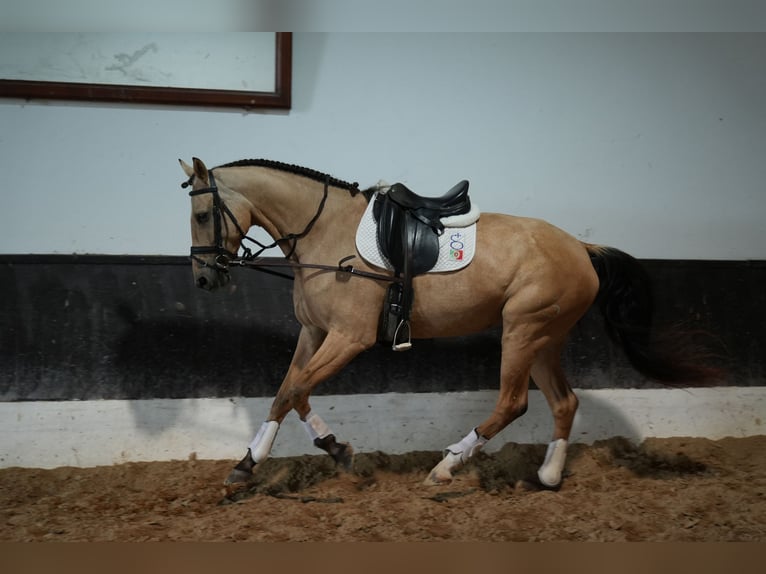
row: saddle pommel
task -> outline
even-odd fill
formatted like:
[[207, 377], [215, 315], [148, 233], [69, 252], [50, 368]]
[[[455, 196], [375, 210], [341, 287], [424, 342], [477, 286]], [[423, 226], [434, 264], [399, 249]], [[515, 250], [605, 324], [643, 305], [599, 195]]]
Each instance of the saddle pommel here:
[[468, 180], [462, 180], [440, 197], [426, 197], [419, 195], [400, 183], [393, 184], [387, 193], [391, 200], [405, 208], [413, 210], [425, 210], [434, 216], [443, 217], [467, 213], [471, 206], [468, 191], [469, 184]]

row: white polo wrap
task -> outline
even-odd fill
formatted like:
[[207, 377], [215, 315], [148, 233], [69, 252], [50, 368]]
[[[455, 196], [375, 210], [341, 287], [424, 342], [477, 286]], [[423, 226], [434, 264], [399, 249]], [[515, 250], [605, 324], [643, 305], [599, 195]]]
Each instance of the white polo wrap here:
[[305, 421], [301, 421], [309, 437], [312, 442], [319, 437], [320, 439], [332, 434], [330, 429], [327, 424], [323, 421], [319, 415], [310, 412], [307, 416]]
[[549, 487], [555, 487], [559, 485], [561, 481], [563, 469], [565, 464], [567, 448], [567, 441], [564, 439], [559, 439], [549, 443], [543, 464], [538, 471], [538, 477], [541, 483]]
[[448, 457], [450, 453], [455, 456], [449, 458], [459, 458], [460, 464], [464, 464], [487, 443], [487, 439], [479, 435], [475, 427], [470, 433], [459, 442], [447, 447], [445, 457]]
[[250, 444], [251, 457], [254, 462], [258, 463], [266, 459], [270, 452], [279, 427], [279, 423], [275, 421], [267, 421], [262, 424], [254, 439]]

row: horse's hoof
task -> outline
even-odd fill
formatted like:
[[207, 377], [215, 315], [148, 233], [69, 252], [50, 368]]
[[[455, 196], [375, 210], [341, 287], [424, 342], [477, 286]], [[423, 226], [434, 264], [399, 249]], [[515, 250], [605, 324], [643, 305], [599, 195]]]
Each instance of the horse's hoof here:
[[452, 474], [449, 468], [445, 463], [446, 458], [436, 466], [431, 471], [423, 483], [426, 486], [438, 486], [450, 483], [453, 478]]
[[431, 471], [423, 484], [427, 486], [436, 486], [451, 483], [453, 476], [452, 471], [462, 467], [461, 457], [447, 450], [444, 457]]
[[344, 471], [349, 472], [353, 468], [354, 451], [350, 444], [346, 443], [339, 443], [337, 452], [332, 455], [332, 457], [335, 461], [337, 466], [341, 467]]
[[434, 469], [423, 482], [423, 485], [431, 487], [434, 486], [441, 486], [450, 483], [452, 480], [452, 475], [450, 474], [437, 473]]
[[228, 487], [237, 485], [246, 484], [252, 479], [252, 471], [256, 464], [252, 457], [251, 451], [249, 448], [245, 456], [234, 468], [224, 482], [224, 485]]
[[560, 482], [554, 486], [548, 485], [544, 483], [536, 476], [519, 480], [515, 483], [514, 488], [516, 490], [531, 492], [535, 492], [548, 491], [557, 492], [560, 490], [562, 483]]
[[238, 485], [246, 484], [250, 481], [252, 477], [252, 473], [248, 471], [242, 470], [235, 467], [228, 476], [224, 482], [225, 487], [235, 487]]
[[340, 443], [336, 441], [336, 438], [332, 433], [324, 437], [315, 439], [313, 444], [326, 452], [332, 457], [336, 464], [346, 471], [352, 470], [354, 451], [350, 444], [345, 442]]

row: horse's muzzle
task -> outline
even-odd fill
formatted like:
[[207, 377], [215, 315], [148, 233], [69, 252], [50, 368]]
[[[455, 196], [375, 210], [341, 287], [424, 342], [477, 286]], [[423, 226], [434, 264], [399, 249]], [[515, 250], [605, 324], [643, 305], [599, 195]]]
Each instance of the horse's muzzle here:
[[195, 273], [195, 285], [200, 288], [210, 291], [215, 290], [228, 284], [231, 278], [227, 270], [220, 270], [208, 268], [204, 268]]

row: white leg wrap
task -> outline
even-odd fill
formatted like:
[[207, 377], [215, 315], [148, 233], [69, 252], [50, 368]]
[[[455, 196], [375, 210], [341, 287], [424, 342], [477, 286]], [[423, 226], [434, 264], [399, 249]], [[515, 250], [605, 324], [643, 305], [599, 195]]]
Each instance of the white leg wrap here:
[[275, 421], [267, 421], [262, 424], [254, 439], [249, 445], [251, 457], [256, 464], [266, 459], [270, 452], [279, 427], [279, 423]]
[[563, 470], [565, 464], [567, 447], [567, 441], [564, 439], [557, 439], [549, 444], [544, 461], [538, 472], [538, 477], [542, 484], [549, 487], [555, 487], [560, 484]]
[[319, 437], [320, 439], [332, 434], [330, 429], [320, 416], [310, 412], [306, 417], [306, 421], [301, 421], [309, 437], [312, 442]]
[[439, 463], [431, 472], [426, 480], [426, 484], [437, 484], [447, 482], [452, 479], [452, 471], [457, 469], [464, 464], [486, 444], [487, 439], [479, 435], [474, 428], [470, 433], [459, 442], [447, 447], [444, 452], [444, 457]]
[[475, 428], [470, 433], [459, 442], [449, 446], [445, 450], [445, 459], [451, 455], [461, 464], [465, 463], [487, 443], [487, 439], [480, 436]]

